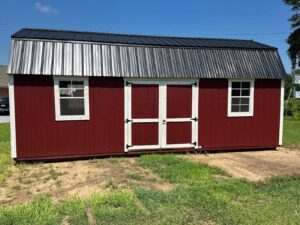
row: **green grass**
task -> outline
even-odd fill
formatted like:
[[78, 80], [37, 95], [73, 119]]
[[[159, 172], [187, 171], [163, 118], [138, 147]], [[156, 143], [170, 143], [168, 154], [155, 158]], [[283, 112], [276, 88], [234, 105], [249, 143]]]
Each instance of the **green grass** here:
[[6, 124], [0, 124], [0, 184], [4, 181], [6, 177], [10, 174], [9, 167], [12, 163], [12, 161], [10, 155], [10, 136], [9, 127], [10, 129], [9, 123], [4, 123]]
[[296, 120], [291, 118], [285, 118], [284, 123], [283, 142], [284, 145], [287, 146], [295, 147], [300, 146], [300, 120]]
[[[73, 198], [61, 203], [52, 202], [49, 196], [41, 196], [27, 204], [12, 206], [0, 206], [0, 225], [33, 225], [60, 224], [65, 221], [72, 225], [87, 225], [92, 221], [96, 224], [217, 224], [228, 224], [232, 225], [239, 224], [300, 224], [300, 178], [276, 177], [265, 182], [249, 182], [245, 180], [229, 178], [226, 173], [220, 169], [192, 162], [174, 155], [146, 155], [136, 159], [136, 165], [151, 170], [161, 177], [163, 181], [175, 184], [171, 192], [165, 192], [142, 188], [137, 188], [133, 190], [122, 190], [113, 188], [114, 184], [107, 181], [112, 188], [108, 192], [97, 194], [87, 199]], [[9, 174], [9, 168], [11, 164], [10, 155], [8, 124], [0, 124], [1, 135], [0, 148], [0, 184]], [[285, 118], [284, 145], [299, 146], [299, 121], [293, 121]], [[141, 179], [133, 172], [129, 179]], [[57, 179], [59, 175], [52, 171], [52, 176]], [[114, 160], [117, 164], [122, 159]]]

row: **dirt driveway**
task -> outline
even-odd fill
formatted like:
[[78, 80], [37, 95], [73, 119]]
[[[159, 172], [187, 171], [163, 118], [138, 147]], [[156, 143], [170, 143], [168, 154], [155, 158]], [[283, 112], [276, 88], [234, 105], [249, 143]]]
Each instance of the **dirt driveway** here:
[[274, 175], [288, 175], [292, 176], [296, 175], [300, 175], [300, 149], [291, 149], [279, 148], [281, 149], [270, 151], [259, 151], [239, 152], [213, 153], [206, 155], [194, 155], [182, 156], [197, 162], [205, 163], [209, 165], [219, 167], [223, 169], [229, 173], [232, 177], [241, 178], [245, 178], [252, 181], [264, 180], [273, 176]]

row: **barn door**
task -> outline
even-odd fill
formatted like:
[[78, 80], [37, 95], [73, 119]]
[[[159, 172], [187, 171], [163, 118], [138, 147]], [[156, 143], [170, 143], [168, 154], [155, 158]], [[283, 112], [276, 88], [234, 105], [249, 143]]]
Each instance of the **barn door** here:
[[191, 148], [198, 148], [198, 80], [186, 80], [182, 81], [172, 80], [130, 80], [125, 80], [125, 152], [136, 150]]

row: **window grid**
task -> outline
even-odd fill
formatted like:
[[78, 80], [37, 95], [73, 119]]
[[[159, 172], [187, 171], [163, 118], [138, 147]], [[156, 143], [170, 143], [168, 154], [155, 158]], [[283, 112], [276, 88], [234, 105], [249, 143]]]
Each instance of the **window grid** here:
[[254, 80], [241, 81], [237, 80], [235, 81], [229, 80], [228, 95], [228, 116], [252, 116], [253, 114], [253, 105], [252, 107], [253, 101], [253, 89], [252, 91], [253, 85]]
[[54, 77], [55, 104], [56, 119], [57, 121], [74, 120], [89, 120], [89, 101], [88, 78], [72, 78]]

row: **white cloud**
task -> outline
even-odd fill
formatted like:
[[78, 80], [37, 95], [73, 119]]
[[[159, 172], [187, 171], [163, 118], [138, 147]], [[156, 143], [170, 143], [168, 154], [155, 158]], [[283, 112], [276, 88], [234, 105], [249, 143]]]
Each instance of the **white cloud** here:
[[52, 13], [59, 13], [59, 10], [49, 5], [45, 5], [39, 2], [36, 2], [35, 5], [36, 10], [37, 10], [43, 13], [47, 13], [51, 14]]

